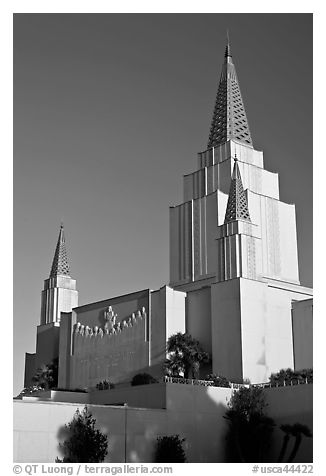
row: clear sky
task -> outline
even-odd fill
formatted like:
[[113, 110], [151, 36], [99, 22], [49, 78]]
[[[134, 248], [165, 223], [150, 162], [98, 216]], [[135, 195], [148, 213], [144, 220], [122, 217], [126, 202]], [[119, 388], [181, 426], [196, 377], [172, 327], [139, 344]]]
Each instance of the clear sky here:
[[14, 393], [18, 393], [23, 385], [24, 352], [35, 352], [35, 338], [40, 316], [40, 298], [43, 282], [49, 275], [61, 220], [64, 224], [72, 277], [76, 278], [80, 305], [144, 288], [158, 288], [169, 281], [169, 206], [182, 202], [182, 175], [196, 170], [196, 153], [206, 149], [209, 130], [225, 46], [226, 29], [229, 29], [232, 52], [255, 148], [264, 150], [265, 169], [280, 173], [280, 200], [296, 204], [300, 274], [302, 285], [312, 286], [312, 14], [15, 14], [14, 19]]

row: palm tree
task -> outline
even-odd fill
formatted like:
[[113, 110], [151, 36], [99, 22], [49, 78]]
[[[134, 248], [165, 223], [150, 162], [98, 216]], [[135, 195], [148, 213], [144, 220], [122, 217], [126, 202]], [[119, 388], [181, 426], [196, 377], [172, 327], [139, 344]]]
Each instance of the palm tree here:
[[179, 376], [182, 372], [185, 379], [191, 375], [193, 379], [197, 377], [201, 364], [209, 362], [209, 355], [201, 348], [200, 343], [189, 334], [186, 333], [182, 334], [180, 332], [169, 337], [167, 344], [167, 351], [168, 357], [165, 363], [165, 368], [167, 372], [174, 376]]

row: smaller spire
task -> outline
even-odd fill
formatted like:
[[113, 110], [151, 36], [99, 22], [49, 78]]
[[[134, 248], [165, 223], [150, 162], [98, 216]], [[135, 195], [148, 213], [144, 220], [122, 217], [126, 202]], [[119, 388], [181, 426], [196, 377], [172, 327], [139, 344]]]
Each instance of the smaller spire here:
[[70, 276], [70, 271], [68, 262], [65, 242], [64, 229], [63, 223], [61, 220], [60, 230], [58, 239], [50, 273], [50, 277], [55, 277], [61, 275]]
[[243, 220], [251, 222], [247, 201], [245, 193], [243, 187], [241, 176], [236, 155], [235, 154], [234, 160], [234, 164], [228, 200], [225, 217], [224, 223], [228, 223], [232, 221], [239, 220]]

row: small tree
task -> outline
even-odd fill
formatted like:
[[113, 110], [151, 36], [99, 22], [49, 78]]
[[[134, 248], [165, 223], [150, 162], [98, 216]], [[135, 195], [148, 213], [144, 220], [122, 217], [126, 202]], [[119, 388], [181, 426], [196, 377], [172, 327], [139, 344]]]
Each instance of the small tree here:
[[155, 452], [155, 462], [160, 463], [182, 463], [186, 462], [186, 458], [185, 453], [183, 447], [183, 443], [186, 439], [181, 439], [179, 435], [168, 436], [158, 437]]
[[167, 353], [168, 355], [164, 365], [166, 374], [179, 377], [182, 372], [185, 379], [190, 377], [197, 378], [201, 364], [209, 362], [209, 355], [201, 348], [200, 343], [189, 334], [186, 333], [182, 334], [180, 332], [171, 336], [170, 337], [167, 342]]
[[265, 411], [266, 405], [262, 388], [256, 387], [242, 387], [233, 394], [228, 404], [228, 409], [225, 416], [229, 423], [229, 428], [227, 436], [227, 459], [232, 462], [262, 462], [266, 461], [267, 455], [267, 451], [270, 446], [273, 429], [275, 425], [273, 420], [265, 415]]
[[108, 437], [95, 427], [96, 420], [88, 410], [86, 405], [81, 413], [78, 409], [77, 409], [73, 418], [65, 427], [67, 434], [67, 439], [59, 445], [63, 452], [64, 456], [61, 461], [58, 457], [55, 462], [70, 463], [99, 463], [103, 462], [108, 452], [107, 450], [108, 444]]
[[136, 374], [132, 379], [131, 384], [132, 386], [145, 385], [153, 383], [158, 383], [158, 380], [151, 375], [147, 373], [139, 373], [141, 374]]

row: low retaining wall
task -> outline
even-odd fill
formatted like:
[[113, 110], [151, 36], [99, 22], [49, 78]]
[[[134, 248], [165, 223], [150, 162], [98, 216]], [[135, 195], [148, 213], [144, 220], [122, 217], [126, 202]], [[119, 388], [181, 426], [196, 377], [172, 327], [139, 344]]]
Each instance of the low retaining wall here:
[[[157, 436], [177, 434], [186, 439], [185, 450], [188, 462], [223, 462], [227, 423], [224, 417], [227, 403], [232, 394], [232, 390], [228, 388], [206, 387], [177, 384], [155, 384], [151, 385], [95, 392], [91, 394], [79, 394], [72, 392], [62, 392], [73, 394], [71, 398], [88, 395], [91, 400], [88, 406], [97, 422], [97, 426], [109, 435], [109, 452], [106, 462], [153, 462], [153, 454]], [[58, 444], [61, 429], [71, 420], [77, 408], [83, 409], [85, 402], [76, 403], [29, 400], [14, 400], [14, 462], [54, 462], [56, 457], [60, 455]], [[269, 415], [274, 419], [277, 425], [275, 430], [272, 449], [274, 456], [278, 455], [283, 439], [283, 434], [278, 426], [284, 423], [292, 424], [297, 422], [307, 425], [312, 431], [312, 385], [301, 385], [292, 387], [284, 387], [265, 389]], [[151, 392], [153, 397], [151, 406], [165, 403], [166, 409], [153, 408], [133, 408], [129, 406], [109, 406], [106, 393], [114, 399], [122, 391], [129, 402], [138, 400], [143, 395], [144, 401], [149, 401]], [[312, 439], [304, 438], [295, 462], [312, 462]], [[107, 404], [99, 404], [101, 400]], [[127, 450], [125, 455], [125, 442]]]

